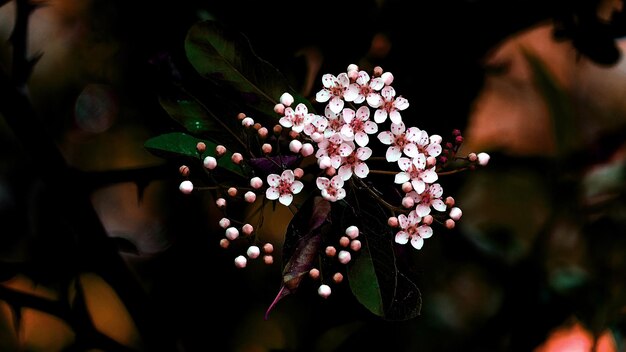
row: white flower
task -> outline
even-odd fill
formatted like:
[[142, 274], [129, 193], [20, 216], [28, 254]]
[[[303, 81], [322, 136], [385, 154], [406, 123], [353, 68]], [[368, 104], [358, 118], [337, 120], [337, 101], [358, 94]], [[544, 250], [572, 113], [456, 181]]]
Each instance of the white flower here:
[[370, 77], [366, 71], [359, 71], [355, 83], [350, 84], [344, 94], [345, 101], [352, 101], [357, 104], [362, 104], [366, 99], [369, 105], [374, 108], [378, 108], [382, 102], [379, 92], [385, 84], [383, 80], [378, 77], [370, 80]]
[[335, 113], [331, 110], [329, 105], [327, 105], [324, 110], [325, 112], [325, 116], [327, 120], [327, 124], [324, 133], [325, 138], [329, 138], [335, 134], [340, 133], [341, 129], [345, 123], [341, 117], [339, 113]]
[[297, 105], [295, 110], [290, 107], [285, 108], [284, 114], [286, 115], [279, 119], [279, 123], [284, 127], [291, 127], [292, 130], [299, 133], [303, 131], [305, 126], [311, 123], [314, 115], [308, 113], [308, 108], [303, 104], [301, 103]]
[[361, 178], [365, 178], [369, 173], [369, 169], [364, 161], [368, 159], [372, 155], [372, 150], [367, 147], [361, 147], [351, 153], [351, 154], [344, 158], [343, 163], [339, 169], [338, 174], [344, 181], [348, 180], [352, 176], [353, 172], [357, 177]]
[[343, 109], [343, 113], [342, 116], [345, 123], [342, 127], [340, 133], [344, 140], [349, 141], [353, 140], [360, 146], [365, 146], [368, 144], [369, 140], [368, 134], [372, 134], [378, 132], [378, 125], [374, 122], [369, 120], [370, 114], [370, 109], [366, 106], [362, 106], [355, 112], [354, 110], [347, 108]]
[[344, 180], [339, 176], [335, 176], [330, 180], [324, 177], [318, 177], [316, 181], [317, 187], [321, 190], [321, 194], [323, 198], [329, 201], [334, 202], [342, 199], [346, 196], [346, 192], [343, 188], [344, 184]]
[[421, 249], [424, 243], [424, 239], [431, 237], [433, 232], [429, 225], [420, 225], [421, 217], [417, 215], [415, 211], [411, 211], [408, 216], [408, 217], [403, 214], [398, 216], [399, 225], [401, 230], [396, 233], [395, 242], [399, 244], [406, 244], [410, 240], [412, 246], [416, 249]]
[[316, 153], [316, 157], [318, 161], [325, 157], [330, 158], [331, 166], [336, 169], [340, 167], [343, 158], [349, 156], [353, 152], [354, 148], [349, 144], [343, 141], [340, 135], [336, 134], [329, 138], [325, 138], [320, 142], [318, 144], [318, 149]]
[[324, 88], [316, 94], [316, 101], [323, 103], [324, 102], [329, 101], [328, 105], [333, 112], [338, 114], [344, 108], [344, 92], [349, 85], [350, 81], [346, 73], [341, 73], [336, 77], [331, 74], [326, 74], [322, 76], [322, 81]]
[[266, 198], [272, 200], [278, 199], [280, 203], [286, 206], [290, 205], [293, 199], [293, 194], [299, 193], [303, 187], [303, 183], [296, 180], [292, 170], [284, 170], [280, 177], [276, 174], [270, 174], [267, 178], [267, 183], [270, 187], [266, 191]]
[[436, 157], [440, 155], [442, 151], [441, 142], [441, 137], [438, 135], [433, 135], [429, 137], [427, 132], [422, 130], [418, 132], [415, 145], [410, 146], [404, 150], [407, 155], [414, 158], [416, 154], [421, 153], [431, 157]]
[[417, 142], [421, 131], [417, 127], [412, 127], [406, 130], [404, 122], [397, 123], [391, 123], [391, 131], [384, 131], [378, 134], [378, 138], [383, 144], [391, 146], [387, 149], [386, 156], [387, 161], [392, 162], [398, 161], [398, 159], [402, 156], [402, 152], [411, 157], [416, 157], [418, 148], [415, 143]]
[[426, 184], [434, 183], [438, 178], [434, 165], [431, 169], [425, 169], [426, 163], [425, 155], [420, 153], [417, 157], [411, 159], [402, 157], [398, 160], [398, 164], [402, 172], [395, 175], [395, 184], [402, 184], [405, 182], [410, 181], [414, 189], [418, 194], [422, 194], [426, 188]]
[[392, 123], [399, 123], [402, 121], [400, 111], [404, 110], [408, 108], [409, 104], [408, 100], [402, 97], [395, 97], [396, 92], [392, 86], [387, 86], [382, 89], [381, 94], [383, 100], [378, 110], [375, 111], [374, 119], [376, 123], [381, 123], [385, 121], [388, 115]]
[[438, 184], [433, 184], [426, 188], [423, 193], [419, 194], [415, 191], [408, 193], [407, 196], [411, 197], [417, 205], [415, 211], [418, 216], [423, 217], [430, 214], [430, 210], [431, 206], [436, 210], [442, 212], [446, 210], [446, 205], [441, 198], [443, 194], [443, 188]]

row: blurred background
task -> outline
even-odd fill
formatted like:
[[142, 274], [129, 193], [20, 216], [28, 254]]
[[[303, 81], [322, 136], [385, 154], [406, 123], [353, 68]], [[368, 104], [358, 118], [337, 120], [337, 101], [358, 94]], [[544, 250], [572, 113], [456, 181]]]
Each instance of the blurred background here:
[[[85, 0], [11, 1], [0, 1], [0, 67], [2, 71], [0, 110], [0, 351], [206, 351], [328, 351], [351, 350], [432, 351], [625, 351], [626, 326], [626, 65], [622, 53], [626, 24], [621, 0], [532, 1], [456, 0], [415, 4], [400, 0], [356, 1], [237, 1], [182, 1], [139, 4], [122, 1]], [[490, 152], [490, 167], [441, 179], [447, 194], [454, 195], [464, 214], [454, 231], [437, 231], [420, 252], [405, 253], [424, 300], [420, 317], [395, 323], [372, 315], [355, 300], [345, 282], [326, 300], [319, 299], [312, 284], [304, 281], [299, 292], [280, 301], [266, 322], [263, 316], [281, 284], [280, 257], [272, 267], [253, 261], [244, 271], [234, 268], [230, 251], [218, 248], [222, 232], [216, 223], [220, 216], [209, 196], [186, 197], [178, 192], [178, 165], [152, 155], [142, 146], [149, 137], [179, 129], [159, 104], [159, 97], [171, 82], [194, 81], [195, 73], [186, 60], [183, 45], [188, 28], [202, 19], [214, 19], [247, 35], [257, 55], [275, 65], [304, 96], [313, 96], [320, 87], [322, 73], [342, 73], [351, 62], [368, 71], [378, 64], [395, 75], [394, 88], [411, 102], [405, 116], [418, 127], [447, 138], [456, 127], [464, 133], [464, 152]], [[11, 94], [18, 73], [15, 64], [20, 40], [28, 58], [38, 57], [23, 89], [33, 108], [30, 115]], [[279, 245], [289, 220], [266, 227], [261, 235]], [[27, 34], [10, 34], [28, 9]], [[60, 154], [68, 167], [49, 168]]]

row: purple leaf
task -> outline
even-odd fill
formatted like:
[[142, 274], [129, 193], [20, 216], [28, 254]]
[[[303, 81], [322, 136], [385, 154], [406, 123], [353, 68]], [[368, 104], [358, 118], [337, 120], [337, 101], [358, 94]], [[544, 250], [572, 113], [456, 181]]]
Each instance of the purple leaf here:
[[290, 169], [294, 167], [300, 159], [300, 156], [296, 155], [276, 155], [278, 156], [264, 157], [254, 158], [249, 160], [249, 164], [253, 167], [254, 170], [264, 176], [271, 174], [281, 174], [284, 169]]

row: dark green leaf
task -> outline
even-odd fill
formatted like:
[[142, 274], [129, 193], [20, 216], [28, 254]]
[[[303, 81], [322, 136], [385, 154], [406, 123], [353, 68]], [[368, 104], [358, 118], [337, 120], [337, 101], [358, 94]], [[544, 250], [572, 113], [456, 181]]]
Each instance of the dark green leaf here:
[[[200, 160], [213, 153], [217, 144], [211, 141], [199, 139], [181, 132], [175, 132], [173, 133], [165, 134], [152, 138], [145, 142], [144, 147], [152, 153], [165, 158], [178, 157], [188, 157]], [[218, 159], [218, 166], [236, 174], [244, 176], [240, 166], [234, 164], [231, 160], [232, 153], [228, 151], [225, 155]], [[202, 155], [197, 152], [196, 146], [199, 141], [206, 143], [206, 152]]]
[[295, 104], [304, 102], [312, 113], [312, 108], [308, 102], [297, 94], [289, 85], [287, 79], [272, 65], [255, 54], [247, 38], [237, 31], [230, 31], [213, 21], [204, 21], [196, 24], [188, 32], [185, 43], [185, 49], [189, 60], [196, 70], [204, 77], [227, 85], [239, 93], [241, 102], [268, 116], [276, 116], [273, 108], [282, 94], [287, 91], [295, 97]]
[[392, 240], [394, 235], [391, 229], [384, 221], [388, 217], [375, 201], [370, 200], [361, 202], [359, 209], [346, 208], [341, 220], [344, 228], [351, 225], [355, 225], [360, 229], [361, 250], [348, 265], [347, 269], [348, 279], [352, 292], [360, 303], [373, 313], [389, 320], [407, 320], [419, 315], [421, 307], [421, 294], [416, 285], [397, 269]]
[[195, 135], [211, 133], [224, 133], [223, 127], [217, 122], [217, 117], [209, 111], [199, 102], [194, 98], [180, 91], [176, 97], [168, 96], [161, 96], [159, 99], [160, 104], [165, 110], [174, 120], [182, 125], [186, 130]]

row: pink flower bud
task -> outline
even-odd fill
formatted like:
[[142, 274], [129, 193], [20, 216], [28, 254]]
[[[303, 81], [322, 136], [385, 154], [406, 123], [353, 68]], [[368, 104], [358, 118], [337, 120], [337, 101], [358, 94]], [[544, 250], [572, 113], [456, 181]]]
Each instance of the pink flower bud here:
[[352, 225], [347, 228], [346, 227], [345, 233], [350, 239], [354, 239], [358, 237], [359, 235], [359, 230], [357, 226]]
[[346, 236], [342, 236], [339, 241], [340, 246], [343, 247], [348, 247], [350, 243], [350, 239]]
[[373, 76], [376, 77], [380, 77], [383, 73], [384, 72], [381, 66], [375, 66], [373, 70]]
[[338, 284], [342, 282], [344, 277], [341, 273], [338, 272], [334, 274], [332, 278], [334, 282]]
[[350, 252], [343, 250], [341, 250], [338, 254], [338, 259], [340, 263], [345, 265], [351, 261], [351, 256]]
[[291, 139], [295, 139], [298, 138], [299, 134], [299, 133], [292, 130], [290, 132], [289, 130], [289, 135]]
[[463, 137], [461, 136], [456, 136], [455, 139], [455, 143], [458, 145], [462, 144], [463, 140]]
[[426, 225], [431, 225], [433, 223], [434, 219], [432, 215], [427, 215], [422, 218], [422, 223]]
[[329, 297], [331, 294], [331, 289], [328, 285], [324, 284], [318, 288], [318, 295], [325, 299]]
[[203, 163], [204, 167], [208, 169], [208, 170], [212, 170], [216, 168], [217, 166], [217, 160], [212, 156], [208, 156], [204, 158]]
[[237, 239], [239, 236], [239, 231], [234, 227], [230, 227], [226, 229], [225, 234], [226, 238], [227, 238], [232, 241], [233, 240]]
[[239, 153], [233, 153], [232, 157], [231, 155], [231, 161], [232, 159], [233, 163], [237, 164], [237, 165], [241, 163], [243, 159], [243, 156]]
[[426, 168], [431, 168], [436, 165], [437, 161], [437, 159], [435, 157], [429, 156], [426, 161]]
[[274, 112], [281, 115], [284, 114], [285, 109], [285, 105], [280, 103], [279, 103], [274, 106]]
[[412, 208], [415, 204], [414, 199], [411, 197], [404, 197], [402, 200], [402, 206], [408, 209], [408, 208]]
[[271, 144], [265, 143], [262, 145], [262, 149], [263, 153], [268, 154], [270, 154], [272, 152], [273, 148]]
[[286, 92], [282, 94], [279, 100], [280, 100], [280, 103], [286, 106], [290, 106], [294, 101], [294, 99], [292, 95]]
[[358, 69], [356, 70], [349, 70], [347, 71], [347, 75], [351, 82], [353, 82], [357, 80], [358, 78]]
[[273, 131], [275, 135], [280, 135], [282, 132], [283, 127], [280, 125], [278, 124], [273, 127]]
[[263, 127], [262, 126], [260, 123], [254, 123], [253, 128], [258, 132], [259, 129]]
[[335, 256], [337, 252], [335, 247], [333, 246], [327, 246], [325, 250], [325, 254], [329, 257], [333, 257]]
[[401, 187], [403, 192], [408, 193], [412, 191], [413, 190], [413, 186], [412, 186], [411, 182], [404, 182]]
[[309, 275], [312, 279], [316, 280], [318, 279], [320, 275], [320, 271], [316, 268], [313, 268], [309, 271]]
[[221, 145], [217, 145], [215, 149], [216, 155], [218, 157], [219, 157], [223, 156], [226, 152], [227, 150], [225, 146]]
[[190, 173], [190, 169], [189, 167], [185, 165], [181, 165], [179, 168], [179, 173], [184, 177], [188, 177]]
[[476, 153], [472, 153], [474, 152], [468, 154], [468, 160], [472, 162], [474, 162], [478, 160]]
[[255, 193], [251, 191], [247, 191], [244, 196], [245, 201], [249, 203], [253, 203], [256, 201], [256, 197], [257, 197]]
[[230, 197], [234, 197], [236, 196], [238, 192], [237, 188], [233, 187], [230, 187], [227, 191], [227, 192]]
[[224, 217], [225, 218], [220, 219], [218, 223], [221, 228], [225, 229], [229, 227], [231, 223], [229, 219]]
[[263, 139], [267, 138], [267, 137], [269, 133], [267, 128], [265, 127], [260, 127], [262, 128], [258, 129], [258, 132], [257, 132], [260, 138]]
[[222, 238], [219, 244], [221, 248], [225, 249], [229, 247], [230, 243], [230, 241], [228, 239], [224, 238]]
[[201, 154], [205, 152], [206, 148], [206, 144], [203, 142], [198, 142], [196, 145], [196, 147], [197, 151]]
[[347, 68], [347, 72], [352, 71], [358, 71], [359, 69], [358, 65], [354, 64], [349, 64], [349, 66]]
[[240, 268], [245, 268], [247, 264], [247, 260], [243, 255], [239, 255], [241, 256], [236, 257], [234, 261], [236, 267], [242, 269]]
[[218, 198], [215, 203], [216, 203], [216, 206], [221, 209], [221, 208], [225, 208], [227, 203], [225, 202], [227, 201], [223, 198]]
[[242, 228], [242, 231], [244, 235], [248, 236], [252, 234], [254, 230], [254, 227], [250, 224], [244, 224]]
[[241, 122], [244, 127], [248, 128], [254, 125], [254, 120], [252, 118], [248, 117], [245, 118], [241, 121], [243, 122]]
[[381, 78], [386, 86], [390, 85], [393, 83], [394, 77], [392, 73], [390, 72], [384, 72], [381, 76]]
[[455, 129], [452, 131], [452, 135], [456, 137], [456, 136], [460, 136], [461, 135], [461, 131], [459, 129]]
[[270, 265], [273, 264], [273, 256], [271, 255], [265, 255], [263, 258], [264, 262], [266, 265]]
[[361, 249], [362, 245], [361, 241], [357, 240], [352, 240], [350, 244], [350, 249], [354, 251], [354, 252], [358, 252]]
[[445, 227], [448, 229], [453, 229], [455, 226], [455, 221], [451, 219], [447, 219], [445, 222]]
[[179, 190], [184, 194], [190, 194], [193, 190], [194, 187], [192, 182], [188, 180], [186, 180], [180, 183]]
[[322, 134], [318, 132], [313, 132], [310, 137], [311, 137], [312, 140], [317, 143], [320, 143], [324, 138], [323, 134]]
[[321, 169], [326, 169], [330, 167], [331, 165], [331, 161], [330, 157], [326, 156], [320, 157], [317, 161], [320, 168]]
[[482, 152], [478, 154], [477, 155], [479, 165], [484, 166], [486, 166], [488, 163], [490, 159], [490, 155], [486, 153]]
[[453, 207], [455, 204], [455, 199], [453, 197], [449, 196], [445, 198], [445, 204], [449, 207]]
[[331, 167], [330, 167], [326, 169], [325, 172], [327, 176], [331, 177], [335, 175], [337, 171], [335, 168]]
[[299, 140], [295, 139], [289, 143], [289, 148], [291, 152], [295, 153], [299, 153], [302, 148], [302, 144]]
[[246, 116], [246, 114], [244, 113], [238, 113], [237, 115], [237, 119], [239, 120], [243, 120]]
[[298, 179], [302, 178], [304, 174], [304, 170], [301, 168], [296, 168], [293, 170], [294, 176], [297, 180]]
[[273, 245], [270, 243], [265, 243], [263, 247], [263, 251], [268, 254], [272, 253], [274, 249]]
[[314, 152], [314, 148], [312, 144], [310, 143], [304, 143], [301, 148], [300, 152], [303, 157], [306, 157], [312, 155]]
[[246, 252], [247, 256], [251, 259], [255, 259], [259, 257], [260, 253], [260, 250], [258, 246], [250, 246], [247, 250]]
[[399, 224], [398, 218], [396, 217], [389, 217], [388, 220], [388, 224], [390, 227], [394, 227], [394, 228], [398, 226]]
[[462, 216], [462, 211], [461, 209], [457, 207], [454, 207], [450, 210], [449, 215], [452, 220], [459, 221]]
[[262, 187], [263, 186], [263, 182], [261, 178], [259, 177], [253, 177], [250, 181], [250, 186], [255, 189], [258, 189]]

